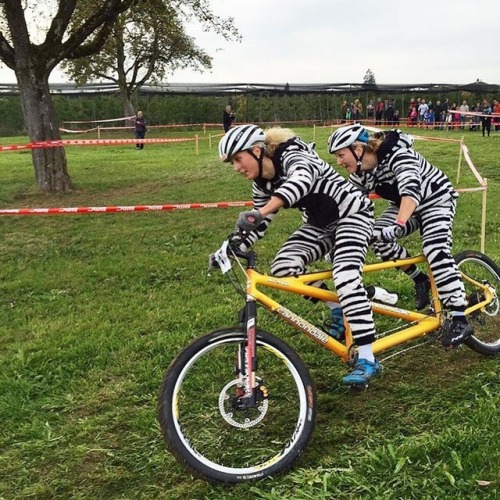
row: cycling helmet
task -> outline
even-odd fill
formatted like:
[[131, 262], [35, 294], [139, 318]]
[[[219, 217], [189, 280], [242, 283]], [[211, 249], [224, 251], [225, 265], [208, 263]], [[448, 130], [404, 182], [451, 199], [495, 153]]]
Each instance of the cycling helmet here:
[[248, 150], [257, 143], [263, 143], [265, 140], [265, 135], [263, 130], [258, 126], [250, 124], [240, 125], [232, 128], [224, 135], [219, 144], [219, 155], [222, 162], [229, 162], [234, 155], [242, 151]]
[[341, 149], [351, 146], [355, 142], [359, 142], [368, 143], [369, 136], [367, 130], [357, 123], [353, 125], [345, 126], [339, 128], [329, 137], [328, 144], [328, 151], [332, 154]]

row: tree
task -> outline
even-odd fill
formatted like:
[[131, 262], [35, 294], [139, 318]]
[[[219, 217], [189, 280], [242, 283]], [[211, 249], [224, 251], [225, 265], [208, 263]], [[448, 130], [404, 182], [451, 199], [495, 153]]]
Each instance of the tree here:
[[[223, 19], [213, 14], [207, 0], [148, 0], [141, 2], [140, 8], [130, 10], [120, 15], [114, 26], [111, 34], [100, 53], [93, 56], [66, 61], [63, 67], [78, 84], [83, 84], [96, 79], [112, 81], [118, 85], [123, 104], [124, 116], [130, 116], [134, 114], [132, 99], [134, 95], [146, 82], [153, 83], [164, 80], [167, 74], [181, 68], [191, 67], [197, 70], [210, 69], [212, 58], [204, 51], [196, 46], [192, 38], [186, 34], [184, 23], [194, 18], [202, 24], [205, 31], [213, 30], [227, 40], [240, 38], [231, 18]], [[81, 14], [84, 18], [89, 14], [85, 10], [93, 7], [90, 2], [84, 5]], [[72, 21], [78, 24], [79, 20], [76, 16]]]
[[[119, 14], [125, 11], [138, 0], [102, 0], [92, 2], [93, 12], [78, 25], [69, 30], [70, 23], [78, 3], [85, 3], [86, 0], [50, 0], [42, 1], [0, 0], [0, 60], [15, 72], [17, 80], [25, 124], [31, 142], [53, 140], [59, 140], [60, 136], [55, 117], [52, 99], [48, 82], [51, 72], [62, 60], [92, 55], [99, 51], [106, 41]], [[37, 183], [40, 189], [47, 192], [66, 192], [73, 188], [67, 168], [67, 161], [64, 148], [60, 147], [32, 149], [32, 156]], [[38, 44], [32, 42], [28, 28], [27, 15], [39, 20], [45, 12], [55, 11], [54, 16], [46, 15], [46, 19], [50, 22], [43, 41]]]
[[370, 69], [368, 69], [365, 74], [364, 78], [363, 79], [363, 84], [367, 86], [374, 86], [376, 85], [376, 81], [375, 76], [372, 70]]

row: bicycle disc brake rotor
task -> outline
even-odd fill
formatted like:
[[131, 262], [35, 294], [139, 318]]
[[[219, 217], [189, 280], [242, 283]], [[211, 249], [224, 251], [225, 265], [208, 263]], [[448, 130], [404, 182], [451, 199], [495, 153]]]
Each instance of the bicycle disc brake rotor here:
[[219, 396], [219, 410], [223, 419], [233, 427], [242, 428], [249, 428], [258, 424], [265, 416], [267, 412], [269, 403], [267, 399], [260, 401], [253, 407], [240, 410], [235, 410], [232, 405], [232, 402], [236, 396], [234, 394], [234, 388], [231, 392], [231, 388], [240, 382], [237, 378], [227, 384], [222, 390]]

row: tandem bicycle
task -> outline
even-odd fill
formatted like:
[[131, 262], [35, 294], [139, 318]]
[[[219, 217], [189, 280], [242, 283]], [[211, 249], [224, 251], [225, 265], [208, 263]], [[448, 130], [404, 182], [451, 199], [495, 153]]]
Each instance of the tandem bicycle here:
[[[320, 327], [284, 306], [269, 294], [272, 289], [325, 301], [338, 301], [337, 293], [307, 284], [321, 280], [331, 281], [332, 269], [290, 277], [275, 277], [260, 273], [256, 268], [257, 257], [255, 251], [243, 252], [235, 249], [230, 236], [216, 254], [219, 268], [230, 277], [244, 297], [244, 313], [238, 326], [218, 329], [194, 340], [177, 355], [166, 371], [159, 394], [158, 417], [167, 448], [192, 473], [212, 482], [235, 483], [259, 479], [289, 470], [306, 447], [314, 427], [317, 410], [317, 398], [315, 386], [307, 368], [297, 352], [278, 337], [259, 328], [257, 322], [257, 304], [263, 307], [310, 338], [349, 365], [355, 366], [356, 350], [347, 322], [344, 341], [336, 340]], [[500, 269], [493, 260], [479, 252], [468, 250], [454, 256], [466, 290], [468, 302], [466, 313], [475, 333], [464, 342], [467, 347], [483, 355], [497, 355], [500, 351]], [[429, 268], [431, 305], [429, 311], [420, 312], [372, 300], [373, 313], [404, 321], [404, 327], [379, 335], [372, 346], [375, 355], [431, 334], [438, 334], [447, 319], [438, 296], [435, 281]], [[426, 264], [425, 256], [421, 255], [406, 259], [365, 264], [363, 276], [413, 264]]]

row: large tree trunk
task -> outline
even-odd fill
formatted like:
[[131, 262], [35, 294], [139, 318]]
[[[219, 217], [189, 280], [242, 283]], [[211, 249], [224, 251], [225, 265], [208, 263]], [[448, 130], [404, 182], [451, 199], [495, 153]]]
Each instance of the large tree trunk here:
[[132, 117], [136, 114], [134, 108], [134, 107], [129, 96], [128, 95], [121, 92], [120, 95], [122, 103], [124, 115], [124, 117]]
[[[32, 71], [17, 72], [17, 78], [24, 118], [28, 133], [31, 142], [57, 140], [61, 139], [58, 127], [55, 121], [54, 110], [47, 77], [36, 76]], [[72, 190], [72, 183], [68, 172], [65, 151], [63, 147], [52, 147], [50, 148], [37, 148], [32, 150], [32, 158], [37, 182], [40, 189], [45, 192], [67, 192]]]

